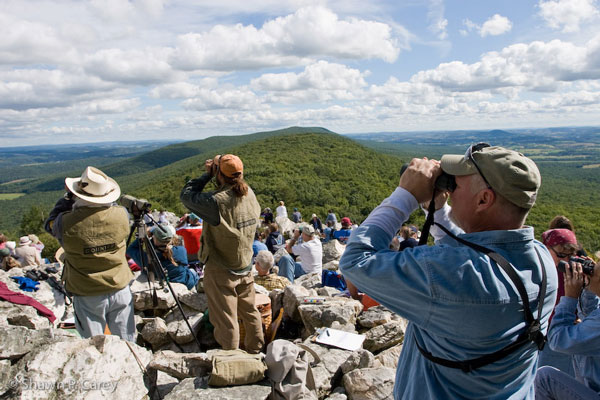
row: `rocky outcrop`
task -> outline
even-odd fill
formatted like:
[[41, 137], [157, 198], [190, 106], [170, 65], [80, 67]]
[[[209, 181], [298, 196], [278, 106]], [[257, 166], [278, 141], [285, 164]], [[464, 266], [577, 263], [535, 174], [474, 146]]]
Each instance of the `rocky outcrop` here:
[[395, 374], [395, 369], [381, 367], [383, 368], [372, 368], [358, 369], [348, 372], [343, 378], [344, 387], [350, 400], [381, 400], [393, 398], [393, 390]]

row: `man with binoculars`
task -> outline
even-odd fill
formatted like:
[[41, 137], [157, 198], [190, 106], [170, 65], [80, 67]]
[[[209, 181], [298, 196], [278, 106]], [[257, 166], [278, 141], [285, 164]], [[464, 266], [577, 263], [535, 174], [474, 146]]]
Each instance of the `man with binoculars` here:
[[[392, 195], [383, 201], [353, 233], [340, 262], [341, 272], [359, 289], [383, 305], [409, 320], [396, 375], [394, 394], [395, 399], [446, 399], [457, 398], [516, 399], [534, 399], [533, 384], [539, 348], [543, 345], [548, 319], [556, 297], [557, 284], [554, 263], [547, 249], [535, 239], [533, 229], [524, 225], [528, 213], [535, 202], [541, 179], [536, 163], [519, 153], [500, 147], [479, 144], [469, 147], [464, 155], [444, 155], [441, 160], [413, 159]], [[433, 200], [435, 193], [435, 224], [430, 230], [436, 242], [435, 246], [417, 246], [398, 253], [389, 251], [388, 246], [397, 231], [419, 205]], [[443, 174], [446, 181], [441, 184], [435, 180]], [[449, 195], [452, 206], [445, 204]]]

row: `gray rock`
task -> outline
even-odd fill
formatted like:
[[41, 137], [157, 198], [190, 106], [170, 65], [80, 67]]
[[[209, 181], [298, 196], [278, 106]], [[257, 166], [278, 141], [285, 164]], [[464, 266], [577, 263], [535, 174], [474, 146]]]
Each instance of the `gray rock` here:
[[347, 400], [348, 398], [343, 387], [337, 387], [331, 392], [329, 396], [324, 399], [325, 400]]
[[[165, 320], [167, 325], [168, 334], [173, 341], [179, 344], [185, 344], [194, 341], [194, 337], [178, 308], [174, 308], [170, 313], [165, 316]], [[203, 313], [185, 306], [183, 306], [184, 311], [189, 323], [196, 334], [197, 335], [200, 329], [199, 325], [203, 315]]]
[[167, 395], [179, 384], [179, 380], [161, 371], [156, 371], [156, 376], [152, 378], [153, 380], [150, 391], [152, 400], [161, 400]]
[[212, 387], [208, 386], [206, 378], [187, 378], [180, 382], [163, 400], [186, 400], [191, 399], [222, 400], [265, 400], [271, 391], [270, 383], [267, 379], [252, 385], [221, 387]]
[[344, 375], [343, 379], [343, 383], [350, 400], [380, 400], [393, 398], [393, 391], [395, 375], [395, 369], [385, 368], [376, 368], [356, 369]]
[[156, 349], [170, 341], [170, 338], [167, 325], [162, 318], [154, 318], [149, 322], [145, 324], [141, 332], [143, 339], [152, 345], [153, 349]]
[[75, 334], [62, 330], [47, 329], [37, 330], [31, 330], [25, 327], [19, 326], [7, 326], [3, 328], [3, 333], [0, 337], [0, 359], [4, 359], [17, 360], [33, 350], [47, 344], [62, 341], [73, 339], [77, 337]]
[[323, 257], [322, 261], [324, 265], [332, 261], [339, 261], [344, 251], [346, 246], [342, 244], [337, 240], [331, 240], [328, 242], [323, 244]]
[[[116, 336], [99, 335], [88, 339], [75, 339], [68, 341], [49, 344], [38, 347], [20, 360], [14, 369], [20, 372], [13, 377], [18, 383], [13, 389], [12, 397], [30, 397], [72, 399], [99, 399], [142, 398], [148, 393], [144, 380], [143, 368], [151, 360], [151, 354], [148, 350], [122, 340]], [[41, 392], [31, 385], [50, 385]]]
[[326, 286], [325, 287], [319, 288], [317, 289], [317, 293], [319, 296], [332, 297], [335, 295], [339, 295], [341, 292], [337, 289], [332, 287]]
[[396, 369], [398, 364], [399, 357], [402, 350], [403, 344], [399, 344], [379, 353], [375, 358], [380, 364], [382, 366], [394, 369]]
[[301, 318], [298, 310], [298, 306], [300, 305], [303, 298], [311, 295], [311, 291], [301, 286], [296, 284], [292, 284], [287, 286], [284, 290], [283, 304], [284, 310], [286, 315], [296, 322], [301, 322]]
[[356, 369], [368, 368], [372, 368], [374, 366], [375, 358], [373, 354], [367, 350], [361, 349], [354, 353], [341, 365], [341, 369], [344, 374]]
[[[318, 354], [321, 360], [312, 370], [315, 381], [316, 388], [320, 399], [329, 394], [333, 388], [341, 384], [342, 373], [341, 366], [354, 352], [341, 349], [331, 348], [314, 343], [309, 340], [305, 340], [304, 343]], [[310, 362], [313, 362], [313, 357], [309, 355]]]
[[294, 284], [300, 285], [307, 289], [316, 289], [322, 287], [322, 277], [320, 273], [311, 273], [309, 274], [303, 275], [298, 278], [294, 280]]
[[0, 395], [4, 394], [8, 390], [11, 385], [11, 379], [13, 374], [10, 360], [0, 360]]
[[322, 265], [323, 270], [328, 270], [337, 271], [339, 268], [339, 260], [336, 259], [323, 264], [323, 267]]
[[357, 318], [363, 308], [362, 304], [358, 301], [352, 299], [340, 297], [334, 298], [327, 298], [324, 304], [302, 304], [298, 308], [301, 318], [307, 331], [312, 334], [317, 328], [324, 327], [328, 327], [352, 332], [355, 331], [355, 326]]
[[359, 316], [357, 321], [359, 325], [365, 328], [372, 328], [376, 326], [385, 324], [392, 321], [392, 312], [388, 310], [383, 306], [374, 306], [365, 311]]
[[197, 293], [194, 291], [190, 291], [179, 296], [180, 302], [190, 308], [201, 312], [205, 312], [208, 308], [207, 297], [205, 293]]
[[[173, 296], [167, 286], [162, 289], [156, 281], [154, 284], [156, 291], [158, 302], [156, 306], [153, 305], [153, 290], [149, 289], [147, 278], [145, 274], [140, 274], [136, 279], [132, 281], [131, 288], [133, 295], [134, 307], [136, 311], [151, 310], [169, 310], [176, 304]], [[175, 295], [179, 297], [190, 292], [184, 284], [176, 283], [170, 283]]]
[[182, 379], [207, 375], [212, 369], [212, 357], [204, 353], [178, 353], [171, 351], [161, 351], [154, 354], [152, 361], [147, 365], [149, 370], [161, 371], [170, 375], [178, 379]]
[[397, 321], [393, 321], [385, 324], [374, 327], [365, 333], [365, 340], [362, 347], [374, 353], [387, 349], [402, 342], [404, 335], [405, 323]]

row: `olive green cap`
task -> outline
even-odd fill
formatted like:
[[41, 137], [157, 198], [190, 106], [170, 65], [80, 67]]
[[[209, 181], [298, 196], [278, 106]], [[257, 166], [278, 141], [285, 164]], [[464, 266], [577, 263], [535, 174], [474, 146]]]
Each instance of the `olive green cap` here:
[[[531, 159], [516, 151], [497, 146], [491, 146], [472, 153], [472, 157], [492, 189], [514, 204], [525, 209], [529, 209], [534, 205], [541, 182], [541, 175], [536, 165]], [[470, 175], [479, 173], [475, 165], [463, 155], [444, 155], [441, 159], [441, 167], [443, 171], [451, 175], [460, 176]]]

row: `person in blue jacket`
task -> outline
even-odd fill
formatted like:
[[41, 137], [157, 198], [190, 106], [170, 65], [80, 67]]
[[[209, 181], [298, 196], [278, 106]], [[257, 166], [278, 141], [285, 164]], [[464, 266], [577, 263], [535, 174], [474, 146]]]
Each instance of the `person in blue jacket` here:
[[[195, 287], [199, 279], [197, 272], [187, 267], [188, 263], [185, 247], [181, 246], [173, 246], [171, 243], [175, 234], [174, 229], [170, 226], [162, 226], [163, 230], [158, 227], [154, 227], [151, 232], [152, 243], [155, 249], [162, 266], [166, 269], [169, 281], [186, 285], [189, 290]], [[142, 259], [140, 252], [139, 239], [137, 239], [127, 248], [127, 253], [138, 265], [142, 266]], [[144, 264], [148, 266], [148, 259], [145, 253], [143, 256]]]

